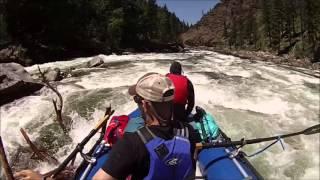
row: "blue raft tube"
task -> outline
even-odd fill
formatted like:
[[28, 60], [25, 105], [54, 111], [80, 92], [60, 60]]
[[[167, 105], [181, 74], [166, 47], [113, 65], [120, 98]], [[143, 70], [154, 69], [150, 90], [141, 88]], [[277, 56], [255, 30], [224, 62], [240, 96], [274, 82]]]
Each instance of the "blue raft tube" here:
[[[198, 179], [221, 180], [244, 180], [242, 179], [259, 180], [264, 178], [261, 176], [247, 159], [242, 151], [237, 151], [237, 147], [220, 147], [218, 148], [214, 148], [204, 149], [200, 151], [197, 157], [197, 168], [200, 168], [201, 175], [194, 178]], [[86, 179], [90, 180], [95, 174], [104, 164], [108, 158], [110, 147], [104, 146], [102, 141], [102, 145], [98, 146], [94, 152], [89, 158], [85, 158], [84, 162], [80, 165], [76, 172], [75, 179], [78, 180], [82, 180]], [[230, 141], [226, 134], [219, 129], [219, 141]], [[130, 119], [136, 118], [141, 116], [141, 112], [137, 109], [128, 115]], [[214, 118], [208, 113], [207, 120], [215, 122]], [[194, 125], [197, 129], [201, 128], [198, 123], [198, 127]], [[203, 135], [199, 129], [199, 131], [203, 139], [204, 133]], [[205, 126], [211, 128], [213, 126]], [[87, 168], [90, 164], [91, 168]], [[85, 177], [82, 175], [86, 174]]]

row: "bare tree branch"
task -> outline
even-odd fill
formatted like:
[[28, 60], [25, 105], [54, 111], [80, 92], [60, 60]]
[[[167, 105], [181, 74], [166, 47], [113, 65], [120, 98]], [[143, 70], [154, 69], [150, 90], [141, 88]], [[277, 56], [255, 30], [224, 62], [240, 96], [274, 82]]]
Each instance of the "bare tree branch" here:
[[32, 156], [34, 157], [36, 155], [40, 160], [45, 161], [52, 164], [57, 165], [59, 164], [59, 161], [54, 157], [49, 154], [44, 150], [39, 150], [36, 146], [30, 139], [26, 132], [25, 132], [23, 128], [20, 128], [20, 130], [24, 138], [34, 153]]
[[38, 65], [38, 70], [42, 79], [42, 82], [55, 93], [58, 96], [59, 102], [57, 107], [57, 103], [53, 98], [52, 100], [54, 107], [56, 115], [56, 120], [59, 124], [61, 128], [62, 128], [65, 133], [66, 131], [66, 130], [65, 126], [63, 122], [62, 115], [63, 104], [63, 100], [62, 96], [57, 89], [58, 88], [53, 87], [46, 78], [44, 74], [41, 70], [39, 66]]
[[63, 130], [65, 133], [66, 129], [66, 128], [64, 124], [63, 123], [62, 117], [62, 113], [61, 109], [59, 109], [57, 108], [57, 104], [55, 100], [52, 99], [52, 100], [54, 107], [56, 115], [56, 119], [60, 126]]

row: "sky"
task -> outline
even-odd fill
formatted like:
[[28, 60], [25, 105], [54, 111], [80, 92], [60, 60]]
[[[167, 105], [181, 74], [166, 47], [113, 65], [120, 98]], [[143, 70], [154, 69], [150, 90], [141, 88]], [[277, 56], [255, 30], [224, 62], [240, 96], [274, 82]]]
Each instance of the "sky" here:
[[220, 0], [157, 0], [157, 4], [161, 6], [167, 5], [167, 7], [170, 12], [174, 12], [179, 19], [189, 23], [194, 24], [201, 19], [202, 15], [202, 13], [205, 13], [215, 6], [219, 1]]

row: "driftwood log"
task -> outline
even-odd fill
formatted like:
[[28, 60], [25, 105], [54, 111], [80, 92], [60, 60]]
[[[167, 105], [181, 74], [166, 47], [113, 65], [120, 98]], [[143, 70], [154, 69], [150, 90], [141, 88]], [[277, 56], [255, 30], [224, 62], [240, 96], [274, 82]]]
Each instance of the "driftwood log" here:
[[31, 158], [37, 158], [43, 161], [47, 162], [51, 164], [58, 165], [59, 163], [59, 162], [56, 158], [51, 155], [46, 151], [42, 149], [41, 150], [32, 142], [27, 134], [22, 127], [20, 130], [24, 138], [33, 152], [33, 154]]

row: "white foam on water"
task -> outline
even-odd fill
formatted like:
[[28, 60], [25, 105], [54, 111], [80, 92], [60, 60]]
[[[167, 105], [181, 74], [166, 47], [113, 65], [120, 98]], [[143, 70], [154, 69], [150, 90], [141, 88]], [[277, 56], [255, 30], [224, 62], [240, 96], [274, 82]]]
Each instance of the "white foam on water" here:
[[130, 82], [130, 75], [127, 75], [123, 74], [123, 76], [112, 76], [108, 73], [91, 73], [90, 75], [82, 77], [81, 80], [76, 83], [78, 85], [80, 85], [86, 89], [94, 89], [107, 88], [111, 88], [128, 85], [128, 82]]
[[[261, 64], [268, 65], [265, 63], [257, 63], [249, 66], [257, 66], [257, 68], [250, 68], [242, 69], [238, 67], [227, 67], [233, 63], [221, 63], [221, 60], [214, 60], [215, 57], [211, 57], [210, 62], [214, 64], [206, 63], [202, 63], [214, 68], [215, 72], [223, 72], [228, 75], [238, 75], [249, 78], [255, 73], [259, 74], [263, 78], [268, 79], [270, 86], [263, 86], [263, 89], [259, 87], [250, 87], [255, 89], [253, 93], [251, 92], [244, 97], [239, 97], [237, 93], [243, 84], [237, 87], [221, 85], [215, 81], [209, 81], [207, 84], [197, 83], [199, 78], [193, 74], [190, 77], [195, 85], [197, 103], [206, 107], [215, 106], [222, 106], [228, 108], [246, 110], [272, 115], [277, 115], [278, 119], [274, 121], [265, 120], [265, 127], [273, 127], [272, 132], [276, 134], [281, 134], [283, 128], [290, 130], [288, 126], [295, 127], [307, 127], [319, 122], [318, 116], [319, 112], [319, 94], [312, 93], [309, 88], [304, 85], [304, 81], [316, 84], [319, 84], [319, 79], [308, 76], [297, 72], [291, 73], [284, 69], [279, 69], [273, 66], [264, 68], [260, 68]], [[269, 156], [265, 157], [265, 161], [272, 162], [272, 166], [266, 168], [270, 168], [272, 173], [265, 175], [267, 179], [292, 179], [283, 173], [287, 165], [293, 162], [296, 152], [295, 150], [286, 151], [277, 154], [269, 153]], [[307, 146], [303, 146], [301, 151], [304, 151], [312, 157], [309, 165], [303, 172], [305, 173], [299, 175], [298, 179], [320, 179], [319, 174], [319, 137], [309, 141], [307, 136], [300, 139]], [[287, 99], [291, 94], [296, 94], [296, 100], [292, 99]], [[235, 58], [226, 57], [229, 61], [233, 61]], [[210, 68], [202, 68], [207, 72]], [[227, 133], [228, 135], [228, 124], [226, 124]], [[307, 114], [310, 118], [303, 118]], [[305, 101], [309, 101], [307, 107]], [[242, 137], [246, 134], [238, 134]], [[243, 70], [248, 70], [242, 74]], [[291, 145], [287, 145], [290, 150]], [[288, 132], [294, 132], [294, 129]], [[228, 120], [233, 122], [233, 119]], [[256, 122], [252, 121], [253, 125]], [[312, 149], [308, 145], [313, 147]], [[296, 166], [300, 168], [304, 167]]]
[[144, 53], [142, 54], [123, 55], [108, 55], [110, 56], [103, 55], [99, 55], [99, 57], [103, 58], [104, 62], [108, 63], [108, 62], [127, 61], [137, 60], [138, 61], [153, 60], [158, 59], [156, 60], [174, 59], [185, 59], [191, 56], [191, 55], [187, 53], [185, 54], [176, 53], [168, 54], [164, 54], [148, 53]]
[[230, 76], [239, 76], [243, 77], [248, 78], [252, 76], [252, 73], [248, 71], [243, 71], [243, 69], [241, 68], [236, 68], [232, 69], [228, 69], [230, 70], [225, 73], [226, 74]]
[[[157, 64], [151, 64], [145, 65], [145, 63], [139, 62], [140, 63], [135, 63], [135, 65], [140, 66], [135, 69], [131, 69], [129, 68], [125, 70], [112, 69], [102, 72], [94, 72], [82, 77], [81, 78], [76, 84], [82, 86], [87, 89], [111, 88], [119, 87], [122, 86], [126, 86], [134, 84], [138, 79], [140, 77], [146, 73], [149, 72], [155, 72], [163, 74], [165, 74], [167, 71], [166, 67], [163, 67], [161, 70]], [[131, 72], [136, 71], [135, 74]], [[116, 77], [115, 74], [119, 74]]]
[[38, 71], [38, 66], [39, 66], [42, 71], [46, 70], [46, 69], [50, 68], [52, 69], [58, 67], [56, 68], [64, 69], [70, 67], [77, 66], [87, 62], [93, 59], [93, 57], [88, 57], [90, 58], [77, 58], [72, 60], [66, 61], [59, 61], [46, 63], [39, 65], [32, 65], [34, 66], [25, 67], [25, 70], [29, 72], [30, 73], [37, 73]]
[[233, 93], [234, 89], [225, 87], [219, 88], [212, 86], [209, 90], [207, 86], [206, 86], [197, 86], [195, 93], [198, 101], [215, 105], [219, 105], [228, 108], [246, 110], [268, 114], [277, 114], [284, 115], [288, 110], [288, 103], [284, 101], [280, 98], [275, 96], [273, 97], [268, 97], [264, 98], [257, 95], [253, 97], [247, 98], [246, 99], [238, 97], [235, 93]]
[[[99, 57], [102, 58], [105, 63], [124, 61], [141, 60], [139, 61], [149, 60], [153, 60], [158, 59], [156, 60], [169, 59], [185, 59], [199, 52], [195, 51], [191, 53], [176, 53], [166, 54], [146, 53], [142, 54], [122, 55], [108, 55], [108, 56], [100, 54]], [[35, 65], [31, 66], [25, 68], [25, 70], [31, 73], [37, 73], [38, 71], [38, 66], [39, 66], [42, 71], [47, 69], [50, 68], [52, 69], [58, 67], [56, 68], [64, 69], [72, 67], [81, 65], [88, 62], [94, 58], [95, 57], [90, 57], [86, 58], [76, 58], [72, 60], [66, 61], [59, 61], [46, 63], [39, 65]]]
[[[35, 123], [39, 122], [39, 118], [43, 119], [42, 121], [49, 117], [51, 112], [53, 112], [53, 110], [47, 114], [42, 113], [44, 112], [48, 112], [48, 109], [51, 109], [52, 105], [50, 101], [45, 101], [42, 97], [38, 96], [28, 96], [5, 105], [0, 108], [1, 132], [1, 136], [4, 137], [3, 140], [10, 152], [16, 148], [12, 143], [25, 144], [25, 141], [22, 136], [20, 132], [20, 128], [24, 128], [27, 125], [31, 123]], [[35, 130], [29, 133], [33, 135], [38, 132]], [[49, 123], [52, 121], [44, 121], [43, 124]]]
[[[314, 168], [307, 168], [304, 175], [300, 178], [302, 179], [311, 180], [319, 180], [320, 178], [320, 174], [319, 170], [318, 170]], [[319, 166], [319, 163], [315, 166], [315, 167]]]

